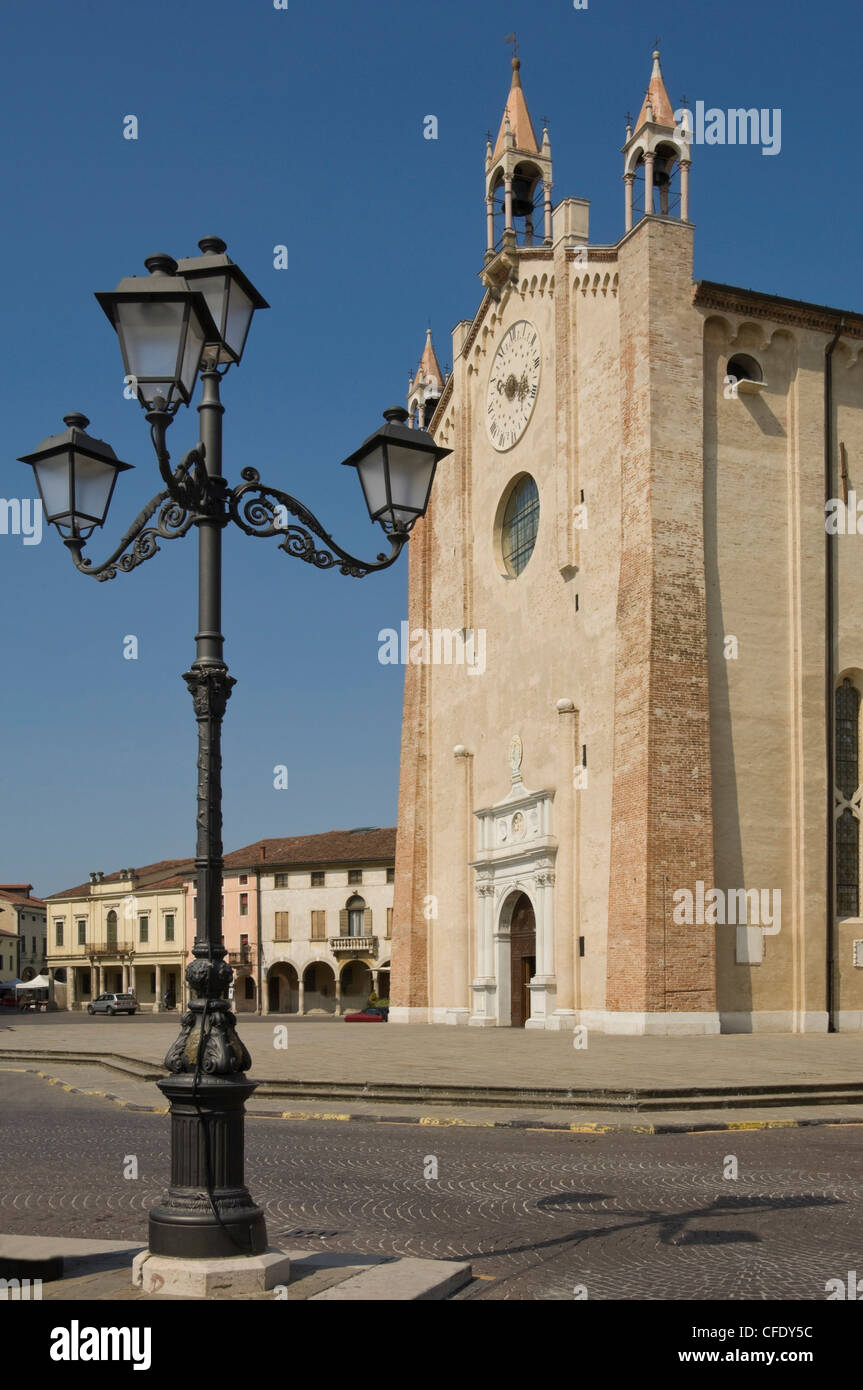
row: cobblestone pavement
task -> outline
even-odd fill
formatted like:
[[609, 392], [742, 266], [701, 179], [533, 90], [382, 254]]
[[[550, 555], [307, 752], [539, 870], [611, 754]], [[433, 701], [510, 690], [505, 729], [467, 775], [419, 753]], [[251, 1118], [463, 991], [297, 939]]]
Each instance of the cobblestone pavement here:
[[[265, 1209], [271, 1242], [292, 1248], [469, 1259], [478, 1279], [460, 1298], [570, 1300], [581, 1285], [592, 1299], [824, 1299], [826, 1281], [863, 1267], [863, 1199], [859, 1192], [863, 1126], [677, 1136], [596, 1135], [458, 1128], [423, 1129], [403, 1124], [287, 1124], [251, 1119], [247, 1123], [247, 1181]], [[168, 1173], [168, 1130], [166, 1118], [120, 1110], [106, 1101], [66, 1092], [25, 1074], [0, 1074], [0, 1230], [10, 1233], [145, 1239], [147, 1209], [162, 1195]], [[127, 1155], [138, 1157], [138, 1180], [123, 1179]], [[732, 1155], [738, 1163], [737, 1181], [724, 1178]]]
[[[512, 1086], [646, 1088], [860, 1082], [860, 1034], [742, 1035], [675, 1038], [610, 1036], [591, 1032], [586, 1049], [574, 1049], [572, 1034], [514, 1029], [480, 1029], [422, 1025], [350, 1026], [341, 1021], [298, 1021], [288, 1016], [265, 1019], [241, 1015], [239, 1030], [253, 1057], [252, 1078]], [[109, 1018], [61, 1014], [0, 1016], [0, 1062], [4, 1048], [111, 1051], [159, 1064], [178, 1031], [177, 1014]], [[287, 1048], [276, 1047], [275, 1027], [287, 1024]]]

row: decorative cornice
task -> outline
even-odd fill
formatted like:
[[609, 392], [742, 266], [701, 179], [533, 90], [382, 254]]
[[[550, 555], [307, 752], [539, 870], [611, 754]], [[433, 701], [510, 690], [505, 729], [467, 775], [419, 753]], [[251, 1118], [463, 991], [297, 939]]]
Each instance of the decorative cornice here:
[[[618, 253], [617, 248], [600, 249], [588, 246], [588, 261], [579, 263], [589, 265], [596, 263], [616, 263], [618, 259]], [[569, 262], [574, 262], [577, 258], [576, 248], [567, 248], [564, 258]]]
[[696, 307], [751, 318], [768, 319], [773, 322], [833, 335], [841, 321], [843, 325], [843, 336], [850, 338], [863, 338], [863, 315], [801, 301], [793, 300], [708, 281], [698, 281], [693, 285], [693, 302]]

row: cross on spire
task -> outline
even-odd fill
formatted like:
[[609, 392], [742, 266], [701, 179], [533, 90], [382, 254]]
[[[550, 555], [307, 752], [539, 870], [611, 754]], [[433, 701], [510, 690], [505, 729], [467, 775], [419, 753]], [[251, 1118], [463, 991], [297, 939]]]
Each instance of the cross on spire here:
[[513, 58], [518, 57], [518, 42], [516, 33], [514, 32], [506, 36], [505, 42], [513, 44]]

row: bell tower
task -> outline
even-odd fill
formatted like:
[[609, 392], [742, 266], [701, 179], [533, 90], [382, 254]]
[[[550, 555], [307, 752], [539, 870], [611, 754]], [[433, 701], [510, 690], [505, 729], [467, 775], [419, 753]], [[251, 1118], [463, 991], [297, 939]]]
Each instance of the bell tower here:
[[416, 374], [409, 378], [407, 405], [411, 427], [421, 429], [427, 428], [444, 388], [444, 378], [437, 360], [432, 341], [430, 326], [427, 330], [426, 342]]
[[686, 113], [683, 125], [678, 126], [665, 86], [660, 65], [660, 51], [653, 51], [653, 67], [648, 88], [633, 132], [631, 116], [627, 118], [626, 141], [623, 147], [626, 202], [626, 232], [631, 231], [637, 214], [670, 216], [679, 199], [679, 216], [682, 221], [689, 221], [689, 176], [691, 160], [691, 134]]
[[486, 197], [487, 231], [486, 263], [502, 250], [510, 250], [517, 246], [552, 245], [552, 162], [548, 130], [544, 126], [541, 145], [537, 140], [528, 109], [520, 77], [521, 63], [516, 51], [513, 56], [511, 87], [494, 147], [489, 133], [486, 151]]

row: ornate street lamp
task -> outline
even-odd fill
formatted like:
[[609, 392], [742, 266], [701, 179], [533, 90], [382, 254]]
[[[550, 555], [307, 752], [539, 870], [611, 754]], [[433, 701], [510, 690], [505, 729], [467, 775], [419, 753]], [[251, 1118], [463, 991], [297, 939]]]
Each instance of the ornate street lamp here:
[[219, 363], [227, 365], [240, 362], [254, 311], [269, 306], [254, 286], [225, 253], [226, 245], [219, 237], [205, 237], [198, 244], [202, 253], [201, 257], [181, 259], [178, 263], [178, 272], [192, 288], [203, 294], [212, 317], [218, 327], [219, 337], [215, 343], [208, 343], [207, 347], [217, 347]]
[[386, 531], [408, 529], [426, 512], [437, 462], [442, 453], [427, 432], [409, 429], [405, 422], [410, 418], [406, 409], [395, 407], [383, 412], [387, 424], [368, 437], [356, 452], [344, 461], [344, 465], [357, 467], [371, 521], [380, 521]]
[[181, 403], [188, 404], [191, 398], [205, 345], [218, 340], [219, 334], [202, 293], [191, 288], [183, 277], [177, 275], [177, 261], [162, 253], [147, 258], [145, 264], [150, 273], [148, 280], [134, 276], [124, 278], [113, 292], [100, 292], [95, 295], [118, 334], [127, 377], [143, 405], [151, 409], [160, 397], [173, 414]]
[[[197, 849], [197, 934], [186, 976], [193, 997], [182, 1017], [180, 1034], [164, 1058], [170, 1077], [157, 1083], [170, 1102], [172, 1162], [170, 1192], [148, 1217], [150, 1254], [188, 1259], [260, 1255], [266, 1248], [265, 1218], [244, 1185], [243, 1106], [256, 1084], [244, 1076], [252, 1061], [239, 1037], [227, 997], [234, 975], [222, 946], [221, 725], [234, 682], [224, 661], [221, 627], [221, 545], [223, 528], [232, 520], [248, 535], [281, 538], [280, 549], [315, 566], [359, 578], [392, 566], [427, 506], [436, 463], [452, 451], [438, 448], [428, 433], [403, 427], [408, 413], [398, 408], [385, 411], [386, 422], [345, 462], [357, 468], [371, 518], [380, 523], [390, 542], [390, 552], [364, 562], [341, 549], [301, 501], [262, 482], [255, 468], [242, 469], [242, 482], [231, 489], [222, 475], [220, 378], [241, 359], [253, 313], [267, 302], [228, 257], [219, 238], [199, 242], [202, 256], [177, 263], [163, 254], [147, 260], [149, 278], [128, 277], [113, 292], [96, 295], [118, 334], [125, 367], [146, 414], [164, 487], [142, 510], [109, 558], [96, 566], [83, 554], [87, 536], [104, 521], [117, 473], [126, 468], [107, 445], [84, 434], [85, 417], [66, 416], [67, 434], [54, 436], [21, 460], [33, 465], [48, 518], [57, 525], [79, 571], [103, 582], [133, 569], [157, 553], [159, 540], [183, 536], [195, 525], [199, 542], [198, 629], [195, 660], [184, 677], [193, 699], [198, 728]], [[190, 403], [198, 370], [202, 377], [201, 441], [173, 467], [164, 440], [179, 405]]]
[[84, 433], [89, 422], [84, 414], [72, 413], [64, 417], [67, 430], [43, 440], [35, 451], [19, 460], [32, 466], [47, 521], [67, 530], [72, 537], [85, 538], [104, 523], [118, 473], [130, 469], [131, 465], [119, 461], [111, 446]]

